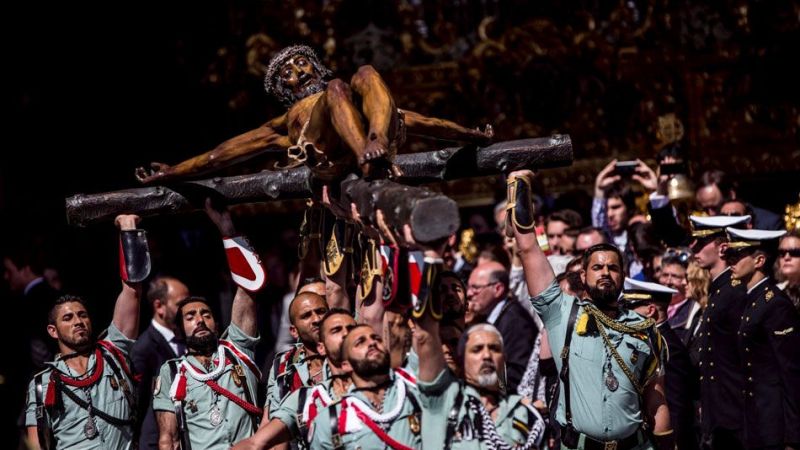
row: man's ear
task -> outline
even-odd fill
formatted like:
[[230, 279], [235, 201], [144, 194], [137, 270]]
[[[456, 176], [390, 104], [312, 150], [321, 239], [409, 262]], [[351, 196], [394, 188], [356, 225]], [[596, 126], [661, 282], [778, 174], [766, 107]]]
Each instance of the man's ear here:
[[762, 269], [764, 266], [766, 262], [766, 257], [763, 253], [759, 253], [755, 255], [754, 260], [755, 268], [758, 269]]
[[294, 325], [290, 325], [289, 330], [290, 334], [293, 338], [294, 340], [298, 340], [299, 338], [299, 334], [296, 327]]
[[352, 366], [349, 361], [345, 359], [345, 360], [342, 361], [341, 368], [346, 372], [352, 372], [353, 369]]
[[47, 331], [50, 336], [55, 339], [58, 339], [58, 336], [56, 326], [51, 324], [48, 324], [47, 327]]
[[585, 287], [586, 284], [586, 273], [585, 269], [581, 269], [580, 272], [580, 277], [582, 282]]
[[317, 345], [317, 350], [318, 354], [323, 356], [327, 356], [326, 350], [325, 347], [322, 342], [318, 342]]

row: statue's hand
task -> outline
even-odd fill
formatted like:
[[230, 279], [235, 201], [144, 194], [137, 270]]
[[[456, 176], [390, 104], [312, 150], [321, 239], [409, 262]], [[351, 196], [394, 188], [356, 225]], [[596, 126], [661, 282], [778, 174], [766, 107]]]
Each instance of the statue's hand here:
[[477, 131], [483, 135], [484, 139], [484, 144], [488, 144], [492, 142], [494, 136], [494, 132], [493, 128], [491, 124], [486, 124], [483, 130], [481, 130], [478, 126]]
[[166, 177], [171, 166], [167, 164], [156, 162], [151, 162], [149, 169], [145, 167], [138, 167], [135, 171], [135, 175], [138, 181], [144, 184], [150, 184]]

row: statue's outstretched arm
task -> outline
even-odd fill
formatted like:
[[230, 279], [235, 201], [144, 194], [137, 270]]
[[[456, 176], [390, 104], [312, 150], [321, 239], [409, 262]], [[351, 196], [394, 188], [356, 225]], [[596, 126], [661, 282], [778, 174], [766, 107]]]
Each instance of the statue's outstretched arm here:
[[403, 109], [407, 134], [417, 136], [443, 140], [474, 143], [480, 145], [488, 145], [491, 141], [494, 134], [491, 125], [487, 124], [484, 130], [467, 128], [449, 120], [425, 116], [416, 112]]
[[204, 174], [224, 168], [256, 156], [269, 148], [288, 148], [291, 144], [286, 132], [286, 113], [255, 129], [232, 138], [222, 143], [212, 150], [184, 161], [173, 166], [157, 162], [152, 162], [149, 167], [140, 167], [136, 169], [135, 174], [137, 179], [144, 184], [148, 184]]

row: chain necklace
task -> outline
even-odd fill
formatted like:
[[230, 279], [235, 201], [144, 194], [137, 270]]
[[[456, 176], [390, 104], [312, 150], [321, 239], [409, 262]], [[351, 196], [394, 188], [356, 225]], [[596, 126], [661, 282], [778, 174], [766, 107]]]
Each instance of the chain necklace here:
[[[599, 322], [597, 327], [609, 353], [616, 361], [636, 390], [640, 395], [643, 394], [643, 388], [638, 381], [630, 369], [616, 350], [609, 337], [604, 327]], [[606, 380], [606, 384], [610, 391], [615, 391], [618, 387], [618, 381], [611, 370], [611, 363], [609, 358], [607, 367], [608, 373]], [[652, 322], [652, 319], [647, 319], [646, 323], [648, 321]], [[592, 316], [596, 319], [598, 317]]]
[[[88, 416], [87, 421], [83, 428], [83, 432], [86, 438], [90, 440], [94, 439], [99, 434], [96, 421], [93, 414], [93, 406], [91, 392], [91, 385], [82, 388], [88, 404], [87, 413], [88, 411]], [[77, 380], [86, 376], [89, 373], [88, 366], [87, 371], [80, 375], [75, 375], [73, 378]], [[68, 373], [72, 378], [72, 370], [68, 363], [65, 361]], [[95, 371], [97, 368], [98, 360], [95, 363]], [[70, 388], [65, 386], [65, 390]], [[88, 359], [87, 361], [87, 367], [88, 365]]]

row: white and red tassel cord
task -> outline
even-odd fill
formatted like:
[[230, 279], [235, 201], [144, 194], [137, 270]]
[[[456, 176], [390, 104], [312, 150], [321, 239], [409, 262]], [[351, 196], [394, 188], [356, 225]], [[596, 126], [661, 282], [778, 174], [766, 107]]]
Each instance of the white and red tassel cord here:
[[256, 252], [244, 236], [224, 237], [223, 242], [232, 278], [235, 283], [247, 291], [254, 293], [260, 290], [265, 284], [267, 280], [266, 272]]
[[[262, 414], [263, 410], [255, 405], [251, 404], [229, 391], [221, 387], [216, 381], [221, 375], [223, 371], [231, 362], [224, 354], [225, 348], [229, 349], [247, 365], [249, 369], [260, 376], [260, 372], [250, 358], [239, 350], [236, 346], [227, 341], [221, 341], [217, 351], [218, 356], [214, 361], [216, 367], [213, 371], [206, 373], [200, 372], [191, 364], [186, 360], [182, 361], [179, 366], [179, 372], [173, 381], [170, 388], [170, 397], [176, 406], [186, 399], [187, 375], [195, 380], [206, 384], [210, 389], [232, 401], [249, 413], [256, 415]], [[222, 355], [222, 359], [220, 362], [220, 355]]]

